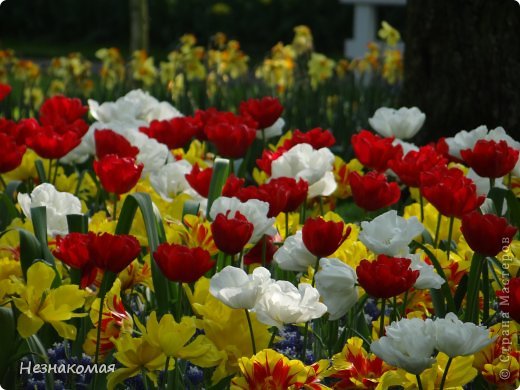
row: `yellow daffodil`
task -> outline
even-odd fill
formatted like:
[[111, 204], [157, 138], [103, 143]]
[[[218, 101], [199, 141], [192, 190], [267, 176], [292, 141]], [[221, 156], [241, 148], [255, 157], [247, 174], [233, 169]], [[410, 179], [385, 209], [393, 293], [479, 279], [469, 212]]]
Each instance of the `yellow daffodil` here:
[[260, 390], [264, 389], [281, 390], [312, 389], [328, 389], [330, 388], [319, 383], [320, 379], [316, 370], [326, 367], [325, 362], [321, 362], [315, 366], [305, 366], [300, 360], [290, 360], [283, 355], [271, 349], [265, 349], [250, 358], [243, 357], [238, 360], [239, 367], [242, 376], [237, 376], [232, 379], [231, 385], [231, 389], [237, 390], [241, 389], [246, 390]]
[[[212, 382], [217, 383], [228, 375], [236, 373], [239, 369], [237, 361], [240, 357], [253, 355], [249, 329], [246, 317], [243, 310], [230, 308], [209, 294], [209, 279], [201, 278], [196, 284], [193, 292], [186, 286], [185, 290], [194, 311], [200, 319], [197, 322], [197, 327], [203, 329], [206, 336], [215, 346], [221, 355], [221, 360], [212, 377]], [[250, 313], [256, 346], [259, 349], [267, 347], [271, 336], [266, 326], [257, 321], [254, 313]]]
[[399, 32], [387, 22], [382, 20], [382, 24], [380, 29], [378, 32], [378, 37], [385, 41], [387, 45], [391, 46], [395, 46], [401, 39], [401, 36]]
[[[289, 213], [288, 222], [288, 236], [295, 234], [297, 230], [299, 230], [301, 226], [299, 222], [300, 216], [298, 212]], [[286, 233], [286, 213], [280, 213], [276, 218], [275, 222], [275, 226], [277, 230], [283, 239], [287, 238]]]
[[337, 156], [335, 156], [334, 167], [334, 175], [336, 182], [338, 186], [334, 194], [337, 198], [345, 199], [351, 196], [351, 191], [349, 182], [348, 177], [351, 172], [362, 172], [363, 166], [357, 159], [353, 159], [347, 163], [344, 160]]
[[[472, 354], [469, 356], [460, 356], [453, 359], [448, 372], [444, 386], [445, 389], [458, 389], [462, 390], [464, 385], [473, 380], [477, 374], [477, 370], [471, 366], [474, 358]], [[388, 389], [391, 386], [402, 386], [405, 390], [417, 389], [417, 380], [415, 375], [408, 373], [404, 369], [399, 369], [395, 371], [389, 371], [384, 374], [376, 390]], [[430, 368], [423, 371], [420, 376], [422, 384], [424, 390], [434, 390], [439, 388], [446, 365], [448, 361], [448, 356], [440, 352], [436, 358], [436, 363]]]
[[[126, 379], [137, 375], [144, 371], [157, 388], [157, 371], [164, 369], [167, 357], [159, 347], [152, 344], [148, 338], [142, 337], [134, 338], [129, 334], [124, 334], [113, 342], [117, 351], [113, 356], [124, 366], [109, 374], [107, 378], [107, 385], [109, 390], [113, 389], [116, 385]], [[169, 369], [173, 369], [173, 361], [171, 359]]]
[[316, 89], [319, 85], [325, 81], [330, 79], [334, 75], [335, 62], [331, 59], [320, 53], [312, 53], [310, 59], [308, 63], [308, 73], [310, 77], [311, 83], [312, 88]]
[[147, 323], [146, 330], [141, 324], [137, 324], [143, 334], [143, 337], [147, 337], [151, 344], [160, 348], [166, 356], [188, 360], [192, 363], [202, 367], [212, 367], [217, 365], [222, 358], [222, 354], [218, 351], [212, 342], [208, 340], [206, 336], [200, 335], [190, 342], [194, 336], [196, 331], [196, 322], [194, 317], [182, 317], [181, 322], [177, 323], [171, 314], [164, 315], [158, 323], [156, 313], [152, 312]]
[[325, 375], [340, 381], [335, 383], [333, 388], [342, 389], [354, 388], [361, 389], [365, 389], [374, 388], [379, 382], [384, 373], [392, 369], [378, 357], [373, 354], [369, 354], [363, 347], [363, 340], [357, 337], [351, 337], [347, 342], [340, 353], [335, 354], [332, 358], [332, 365]]
[[[38, 176], [36, 169], [35, 162], [40, 157], [31, 149], [27, 149], [23, 156], [21, 164], [15, 169], [3, 175], [7, 181], [14, 180], [26, 180], [32, 178], [37, 178]], [[41, 160], [45, 167], [47, 160]]]
[[295, 35], [291, 44], [297, 54], [297, 55], [301, 55], [307, 52], [311, 52], [313, 49], [313, 37], [310, 28], [304, 25], [301, 25], [294, 27], [294, 31]]
[[[424, 219], [423, 224], [434, 241], [435, 238], [436, 229], [439, 214], [433, 205], [425, 201], [423, 211], [424, 209]], [[414, 203], [404, 208], [404, 218], [408, 219], [413, 216], [415, 216], [420, 219], [420, 207], [419, 203]], [[439, 233], [439, 240], [447, 240], [449, 228], [449, 218], [442, 215]], [[460, 230], [461, 223], [461, 219], [455, 219], [453, 227], [452, 240], [457, 242], [462, 234]]]
[[74, 340], [76, 336], [76, 328], [72, 325], [64, 322], [72, 318], [86, 316], [86, 313], [75, 313], [74, 311], [83, 306], [87, 293], [79, 288], [77, 285], [62, 285], [53, 290], [51, 286], [55, 277], [55, 272], [52, 267], [42, 262], [36, 262], [27, 270], [27, 280], [26, 285], [19, 298], [12, 298], [17, 308], [21, 313], [18, 319], [17, 329], [20, 335], [25, 338], [29, 337], [37, 332], [45, 322], [53, 326], [59, 335], [64, 338]]
[[0, 258], [0, 306], [2, 306], [12, 295], [19, 294], [23, 291], [22, 272], [21, 267], [19, 261], [7, 258]]
[[144, 257], [144, 263], [141, 263], [137, 260], [135, 260], [120, 273], [119, 273], [118, 277], [121, 282], [121, 290], [124, 291], [130, 290], [137, 285], [141, 284], [147, 287], [153, 291], [153, 285], [151, 269], [150, 262], [150, 256], [149, 254]]

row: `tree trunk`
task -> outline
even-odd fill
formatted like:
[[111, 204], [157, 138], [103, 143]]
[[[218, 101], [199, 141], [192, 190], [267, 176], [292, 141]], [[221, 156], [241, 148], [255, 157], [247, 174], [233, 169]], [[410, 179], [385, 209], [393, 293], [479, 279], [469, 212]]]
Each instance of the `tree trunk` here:
[[509, 134], [518, 137], [520, 129], [520, 5], [513, 0], [408, 0], [404, 84], [401, 99], [402, 105], [418, 107], [428, 115], [421, 141], [429, 141], [453, 134], [461, 130], [470, 130], [485, 123], [490, 129], [502, 125]]
[[148, 0], [130, 0], [130, 49], [131, 53], [137, 50], [143, 50], [148, 51], [149, 47], [149, 17]]

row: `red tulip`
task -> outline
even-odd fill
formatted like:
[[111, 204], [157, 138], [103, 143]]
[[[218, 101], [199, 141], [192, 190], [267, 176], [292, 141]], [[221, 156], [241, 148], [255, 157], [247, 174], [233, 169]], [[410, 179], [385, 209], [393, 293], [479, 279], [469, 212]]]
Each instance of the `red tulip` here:
[[85, 288], [93, 283], [97, 274], [97, 269], [93, 263], [90, 251], [91, 239], [94, 235], [93, 233], [88, 234], [78, 233], [70, 233], [63, 237], [58, 236], [56, 239], [56, 248], [53, 252], [54, 256], [70, 267], [81, 270], [81, 278], [80, 287]]
[[207, 168], [201, 170], [197, 164], [195, 164], [192, 169], [190, 173], [185, 175], [186, 179], [190, 185], [197, 193], [203, 197], [207, 198], [208, 197], [213, 170], [211, 167]]
[[497, 291], [496, 295], [499, 299], [499, 305], [502, 312], [510, 314], [508, 316], [520, 324], [520, 277], [512, 277], [504, 286], [502, 290]]
[[315, 149], [319, 149], [325, 147], [330, 147], [334, 145], [336, 141], [332, 133], [328, 130], [324, 130], [321, 128], [314, 128], [304, 133], [299, 130], [295, 130], [291, 138], [287, 139], [283, 144], [282, 147], [288, 150], [294, 146], [298, 144], [306, 143], [311, 145]]
[[247, 218], [237, 211], [231, 219], [229, 216], [230, 210], [225, 214], [218, 214], [211, 225], [211, 228], [213, 239], [218, 249], [227, 254], [234, 255], [242, 251], [245, 246], [248, 242], [252, 235], [254, 230], [254, 225], [246, 219]]
[[26, 140], [28, 146], [36, 152], [41, 157], [49, 159], [58, 159], [63, 157], [81, 143], [81, 136], [77, 133], [73, 131], [67, 131], [62, 134], [54, 131], [52, 127], [48, 126], [43, 126], [38, 129], [36, 133], [28, 136]]
[[39, 112], [39, 117], [40, 123], [44, 126], [51, 126], [55, 132], [62, 134], [71, 131], [81, 137], [87, 132], [89, 126], [82, 118], [88, 111], [88, 107], [83, 105], [80, 99], [76, 98], [71, 98], [63, 96], [54, 96], [54, 97], [47, 99], [42, 105]]
[[289, 149], [283, 147], [279, 147], [276, 151], [264, 150], [262, 152], [261, 158], [256, 160], [258, 167], [269, 175], [271, 175], [271, 170], [272, 162], [274, 161]]
[[326, 221], [321, 217], [316, 218], [309, 218], [305, 223], [302, 230], [302, 236], [304, 244], [308, 251], [318, 257], [326, 257], [335, 252], [348, 237], [352, 229], [349, 226], [345, 232], [344, 230], [345, 224], [341, 222]]
[[11, 92], [12, 91], [12, 87], [9, 85], [0, 83], [0, 102], [4, 100]]
[[244, 157], [247, 151], [255, 139], [256, 133], [255, 129], [245, 124], [235, 124], [224, 122], [222, 122], [215, 125], [208, 126], [206, 129], [206, 133], [209, 141], [211, 141], [216, 147], [220, 156], [228, 158], [239, 158]]
[[278, 99], [274, 97], [264, 97], [260, 99], [250, 99], [240, 104], [240, 113], [244, 116], [249, 116], [258, 123], [258, 128], [264, 129], [273, 125], [280, 117], [284, 109]]
[[255, 199], [263, 201], [269, 204], [268, 216], [269, 218], [277, 216], [283, 209], [287, 203], [288, 195], [287, 193], [273, 188], [269, 188], [264, 185], [259, 187], [251, 186], [241, 188], [234, 194], [241, 202], [245, 202], [251, 199]]
[[41, 129], [41, 127], [37, 120], [33, 118], [23, 119], [18, 122], [14, 128], [9, 128], [9, 133], [14, 137], [17, 144], [20, 145], [27, 145], [27, 140], [38, 133]]
[[[255, 264], [261, 264], [264, 262], [262, 260], [263, 252], [265, 257], [265, 264], [269, 265], [272, 261], [273, 257], [276, 252], [278, 248], [274, 243], [274, 238], [269, 236], [265, 235], [257, 243], [244, 257], [244, 264], [248, 265]], [[264, 251], [264, 244], [265, 246], [265, 254]], [[263, 243], [265, 239], [265, 244]]]
[[175, 149], [184, 147], [194, 136], [197, 133], [196, 120], [190, 117], [177, 117], [167, 120], [153, 120], [148, 127], [141, 127], [139, 130], [143, 133], [163, 144], [167, 145], [169, 149]]
[[492, 140], [478, 140], [473, 149], [466, 149], [461, 151], [461, 155], [465, 163], [471, 167], [477, 174], [483, 177], [494, 178], [503, 177], [513, 170], [519, 158], [519, 151], [509, 146], [506, 141], [502, 140], [498, 143]]
[[136, 164], [135, 159], [126, 157], [122, 158], [115, 155], [107, 155], [98, 161], [94, 161], [94, 170], [99, 178], [104, 189], [108, 192], [120, 195], [128, 192], [136, 185], [140, 178], [143, 168], [143, 164]]
[[133, 235], [114, 235], [106, 233], [96, 235], [90, 232], [90, 253], [93, 263], [99, 268], [103, 270], [110, 271], [117, 274], [124, 270], [139, 254], [141, 250], [139, 242]]
[[361, 132], [352, 136], [351, 141], [356, 157], [364, 166], [383, 172], [388, 168], [389, 161], [393, 159], [400, 159], [403, 153], [401, 145], [392, 145], [394, 138], [382, 138], [366, 130], [362, 130]]
[[468, 244], [472, 250], [486, 256], [495, 256], [508, 246], [518, 229], [513, 226], [509, 225], [507, 219], [491, 214], [480, 214], [477, 210], [463, 216], [462, 221], [461, 230]]
[[286, 213], [296, 211], [307, 198], [308, 190], [308, 183], [302, 179], [297, 180], [293, 178], [285, 177], [271, 179], [271, 180], [263, 186], [268, 193], [281, 193], [286, 194], [286, 201], [281, 211]]
[[354, 202], [360, 207], [368, 211], [373, 211], [396, 204], [400, 198], [401, 194], [399, 186], [394, 182], [388, 182], [385, 175], [372, 171], [362, 176], [356, 172], [349, 173], [348, 179], [351, 189]]
[[113, 154], [119, 157], [123, 157], [136, 158], [139, 152], [139, 148], [132, 146], [128, 140], [123, 136], [109, 129], [104, 129], [100, 130], [96, 130], [94, 134], [96, 150], [96, 155], [99, 160], [110, 154]]
[[8, 172], [18, 167], [21, 163], [26, 149], [25, 145], [17, 145], [14, 138], [4, 133], [0, 133], [0, 144], [3, 150], [0, 154], [0, 174]]
[[476, 187], [473, 181], [465, 176], [461, 170], [456, 168], [437, 168], [427, 172], [421, 173], [421, 194], [443, 215], [450, 217], [462, 218], [466, 214], [478, 208], [485, 200], [485, 196], [477, 196]]
[[420, 176], [421, 172], [426, 172], [438, 166], [446, 166], [447, 159], [438, 153], [433, 146], [427, 145], [419, 149], [419, 151], [410, 151], [405, 156], [400, 159], [396, 159], [389, 161], [389, 168], [393, 170], [398, 175], [401, 182], [410, 187], [420, 187]]
[[243, 186], [245, 182], [245, 179], [239, 178], [234, 175], [235, 174], [230, 174], [226, 180], [222, 190], [222, 196], [229, 197], [234, 197]]
[[412, 271], [409, 267], [411, 263], [411, 259], [390, 257], [380, 254], [375, 261], [362, 260], [356, 269], [358, 282], [363, 289], [370, 295], [377, 298], [388, 298], [396, 296], [410, 289], [415, 283], [420, 274], [419, 270]]
[[165, 243], [159, 246], [153, 256], [157, 264], [163, 273], [169, 280], [185, 283], [191, 283], [195, 282], [214, 266], [215, 262], [211, 258], [210, 253], [201, 248], [189, 248], [185, 246]]

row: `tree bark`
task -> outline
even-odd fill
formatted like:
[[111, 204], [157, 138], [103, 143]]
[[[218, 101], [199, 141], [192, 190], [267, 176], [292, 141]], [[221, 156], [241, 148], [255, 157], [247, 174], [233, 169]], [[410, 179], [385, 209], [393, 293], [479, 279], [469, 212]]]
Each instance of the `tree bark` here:
[[520, 5], [513, 0], [408, 0], [404, 84], [401, 97], [401, 105], [418, 107], [426, 113], [427, 117], [421, 141], [429, 141], [453, 134], [461, 130], [470, 130], [485, 123], [490, 129], [502, 125], [508, 133], [517, 137], [520, 132]]
[[143, 50], [148, 51], [149, 47], [149, 15], [148, 0], [130, 0], [130, 49], [131, 53], [137, 50]]

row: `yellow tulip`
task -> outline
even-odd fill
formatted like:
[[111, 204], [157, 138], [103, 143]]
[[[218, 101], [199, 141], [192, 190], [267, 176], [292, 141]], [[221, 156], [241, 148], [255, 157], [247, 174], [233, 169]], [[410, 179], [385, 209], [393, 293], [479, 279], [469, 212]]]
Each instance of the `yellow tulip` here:
[[50, 289], [55, 276], [55, 271], [48, 265], [42, 262], [38, 262], [31, 265], [27, 272], [27, 280], [26, 285], [19, 298], [12, 298], [17, 308], [21, 313], [18, 319], [17, 330], [22, 337], [27, 338], [34, 334], [46, 323], [51, 324], [60, 336], [64, 338], [74, 340], [76, 337], [76, 328], [72, 325], [64, 322], [75, 317], [82, 317], [88, 315], [85, 313], [74, 313], [75, 310], [83, 306], [87, 293], [79, 288], [77, 285], [62, 285], [55, 289]]

